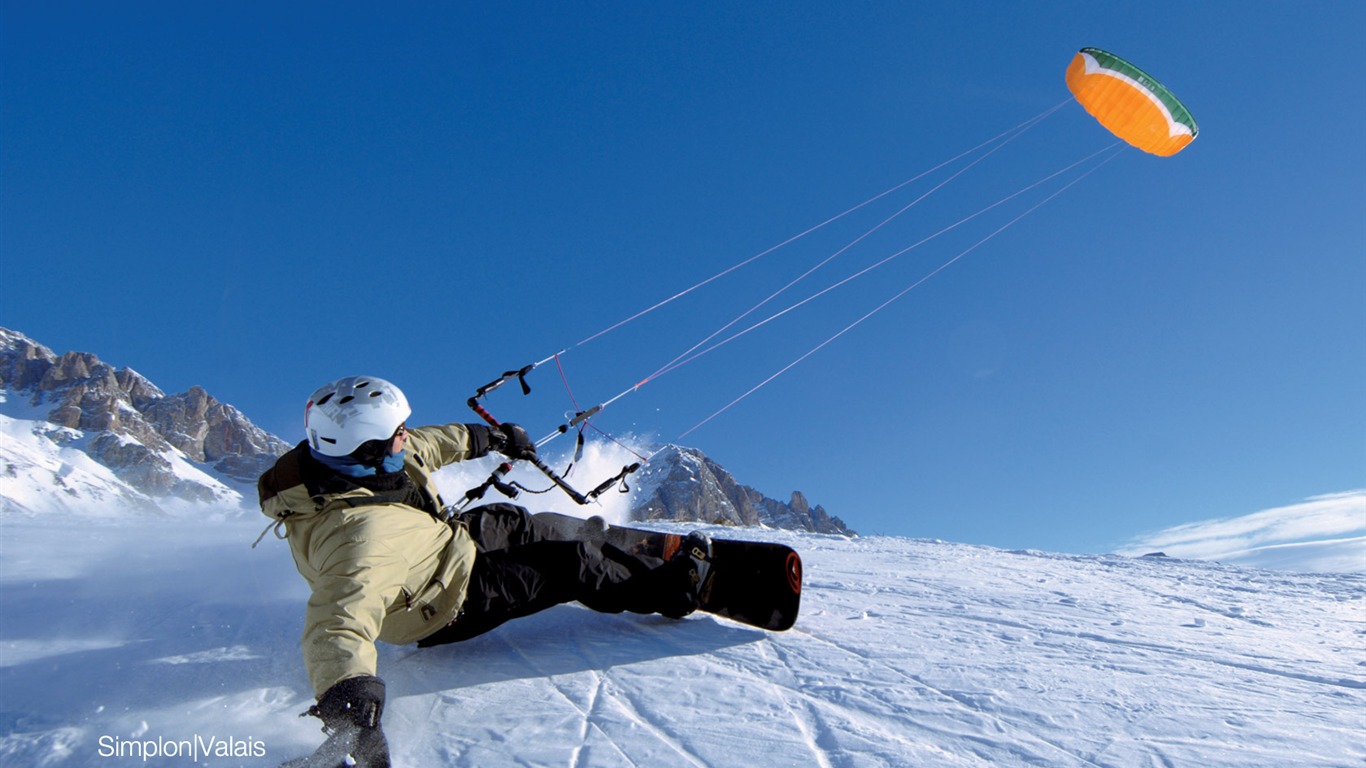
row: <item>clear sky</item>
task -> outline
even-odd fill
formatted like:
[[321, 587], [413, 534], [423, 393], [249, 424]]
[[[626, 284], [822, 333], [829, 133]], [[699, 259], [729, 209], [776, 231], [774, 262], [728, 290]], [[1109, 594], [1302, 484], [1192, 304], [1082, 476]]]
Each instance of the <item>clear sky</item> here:
[[[590, 335], [1064, 102], [1063, 70], [1077, 49], [1095, 45], [1131, 59], [1178, 93], [1201, 124], [1200, 138], [1168, 160], [1130, 149], [687, 437], [746, 483], [779, 498], [798, 488], [861, 531], [1067, 551], [1107, 551], [1143, 532], [1366, 486], [1366, 77], [1363, 2], [919, 3], [582, 3], [406, 4], [400, 11], [359, 3], [3, 3], [0, 30], [0, 322], [60, 351], [80, 349], [138, 370], [172, 393], [198, 384], [283, 438], [298, 440], [304, 399], [321, 382], [357, 371], [391, 378], [410, 394], [417, 422], [474, 420], [463, 402], [480, 383], [557, 351], [582, 406], [612, 398], [964, 166], [944, 170], [621, 329], [579, 346]], [[1071, 173], [614, 402], [594, 423], [606, 432], [671, 440], [1077, 177]], [[763, 318], [1110, 144], [1114, 139], [1073, 102], [751, 316]], [[500, 390], [489, 408], [543, 435], [572, 406], [553, 364], [534, 372], [532, 397]]]

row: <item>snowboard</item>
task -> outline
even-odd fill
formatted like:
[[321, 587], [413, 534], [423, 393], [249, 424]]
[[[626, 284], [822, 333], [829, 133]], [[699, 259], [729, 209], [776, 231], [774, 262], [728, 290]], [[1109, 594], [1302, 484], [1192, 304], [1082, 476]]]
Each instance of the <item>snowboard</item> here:
[[[710, 571], [699, 592], [699, 610], [763, 629], [782, 631], [792, 627], [798, 616], [802, 583], [802, 561], [797, 551], [783, 544], [715, 538], [713, 542], [713, 555]], [[551, 536], [605, 542], [635, 557], [669, 561], [679, 550], [686, 535], [609, 525], [599, 516], [583, 519], [557, 513], [538, 513], [534, 517]]]

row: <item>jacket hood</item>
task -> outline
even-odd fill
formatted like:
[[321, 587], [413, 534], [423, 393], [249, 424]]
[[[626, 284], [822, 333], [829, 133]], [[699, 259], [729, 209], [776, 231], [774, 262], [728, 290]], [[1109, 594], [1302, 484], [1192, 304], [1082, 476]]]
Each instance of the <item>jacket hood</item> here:
[[269, 518], [279, 521], [289, 517], [306, 517], [321, 513], [325, 507], [323, 497], [317, 493], [322, 468], [308, 455], [308, 442], [301, 442], [279, 459], [274, 466], [261, 475], [258, 481], [258, 493], [262, 513]]

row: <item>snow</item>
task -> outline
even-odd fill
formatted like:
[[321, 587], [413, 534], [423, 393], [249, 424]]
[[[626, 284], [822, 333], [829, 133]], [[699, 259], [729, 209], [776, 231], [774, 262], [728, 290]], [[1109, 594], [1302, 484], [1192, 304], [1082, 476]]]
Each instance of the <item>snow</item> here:
[[[397, 766], [1240, 766], [1359, 766], [1366, 762], [1366, 574], [1277, 571], [1173, 558], [1066, 555], [890, 537], [841, 538], [763, 530], [744, 535], [787, 542], [804, 554], [806, 577], [802, 616], [791, 632], [770, 633], [701, 614], [679, 621], [558, 607], [466, 643], [430, 649], [381, 646], [380, 669], [390, 691], [385, 723]], [[306, 591], [284, 544], [270, 538], [250, 549], [265, 519], [218, 514], [211, 519], [128, 517], [122, 521], [0, 516], [0, 764], [8, 766], [269, 765], [307, 753], [323, 739], [315, 720], [296, 716], [311, 704], [297, 645]], [[177, 756], [143, 760], [148, 745]]]
[[113, 472], [88, 456], [82, 449], [84, 435], [80, 431], [54, 425], [46, 421], [14, 418], [0, 413], [0, 512], [9, 513], [39, 514], [52, 511], [119, 515], [122, 507], [131, 501], [145, 511], [156, 508], [154, 502], [116, 477]]
[[[15, 397], [8, 390], [0, 389], [0, 512], [39, 516], [53, 512], [78, 514], [84, 517], [124, 517], [129, 505], [143, 512], [160, 511], [172, 514], [197, 514], [204, 507], [201, 503], [172, 498], [153, 499], [135, 488], [85, 452], [92, 436], [80, 430], [59, 426], [45, 420], [40, 409]], [[245, 495], [220, 481], [194, 464], [178, 449], [168, 448], [158, 453], [178, 481], [205, 489], [224, 504], [240, 504]], [[139, 444], [137, 440], [127, 435], [113, 434], [123, 444]]]
[[1257, 567], [1313, 571], [1366, 572], [1366, 489], [1312, 497], [1300, 502], [1237, 517], [1190, 523], [1143, 536], [1119, 549], [1119, 553], [1134, 555], [1157, 551], [1178, 557], [1213, 560]]
[[[640, 461], [641, 454], [648, 451], [641, 443], [628, 446], [593, 440], [586, 443], [581, 457], [575, 462], [572, 457], [572, 446], [542, 450], [540, 454], [549, 466], [561, 472], [572, 463], [573, 469], [565, 478], [582, 492], [586, 492], [603, 480], [614, 476], [629, 464]], [[436, 472], [435, 476], [446, 496], [445, 503], [453, 505], [463, 501], [463, 490], [480, 486], [503, 460], [495, 454], [484, 458], [447, 465]], [[649, 494], [641, 480], [648, 472], [642, 471], [627, 479], [628, 492], [611, 489], [599, 496], [590, 511], [615, 525], [630, 521], [633, 500]], [[575, 503], [567, 494], [556, 492], [542, 494], [524, 493], [517, 502], [537, 511], [551, 511], [584, 517], [583, 508]], [[518, 462], [505, 479], [533, 490], [553, 488], [551, 481], [525, 462]], [[479, 504], [507, 500], [496, 491], [490, 489], [483, 499], [470, 502], [470, 508]]]

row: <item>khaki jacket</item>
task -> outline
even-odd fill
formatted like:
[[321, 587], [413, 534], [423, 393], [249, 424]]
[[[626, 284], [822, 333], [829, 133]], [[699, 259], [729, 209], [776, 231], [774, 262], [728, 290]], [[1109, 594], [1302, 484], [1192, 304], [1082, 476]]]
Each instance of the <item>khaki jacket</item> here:
[[[475, 556], [475, 546], [463, 528], [442, 522], [429, 513], [404, 504], [389, 502], [364, 489], [312, 496], [305, 484], [302, 463], [308, 448], [304, 443], [279, 460], [257, 483], [264, 515], [283, 522], [297, 569], [313, 590], [306, 609], [302, 649], [310, 682], [318, 696], [344, 678], [377, 674], [375, 640], [407, 645], [433, 633], [455, 619], [463, 603]], [[431, 473], [445, 465], [473, 457], [471, 436], [462, 424], [409, 429], [404, 470], [439, 510], [443, 506]]]

